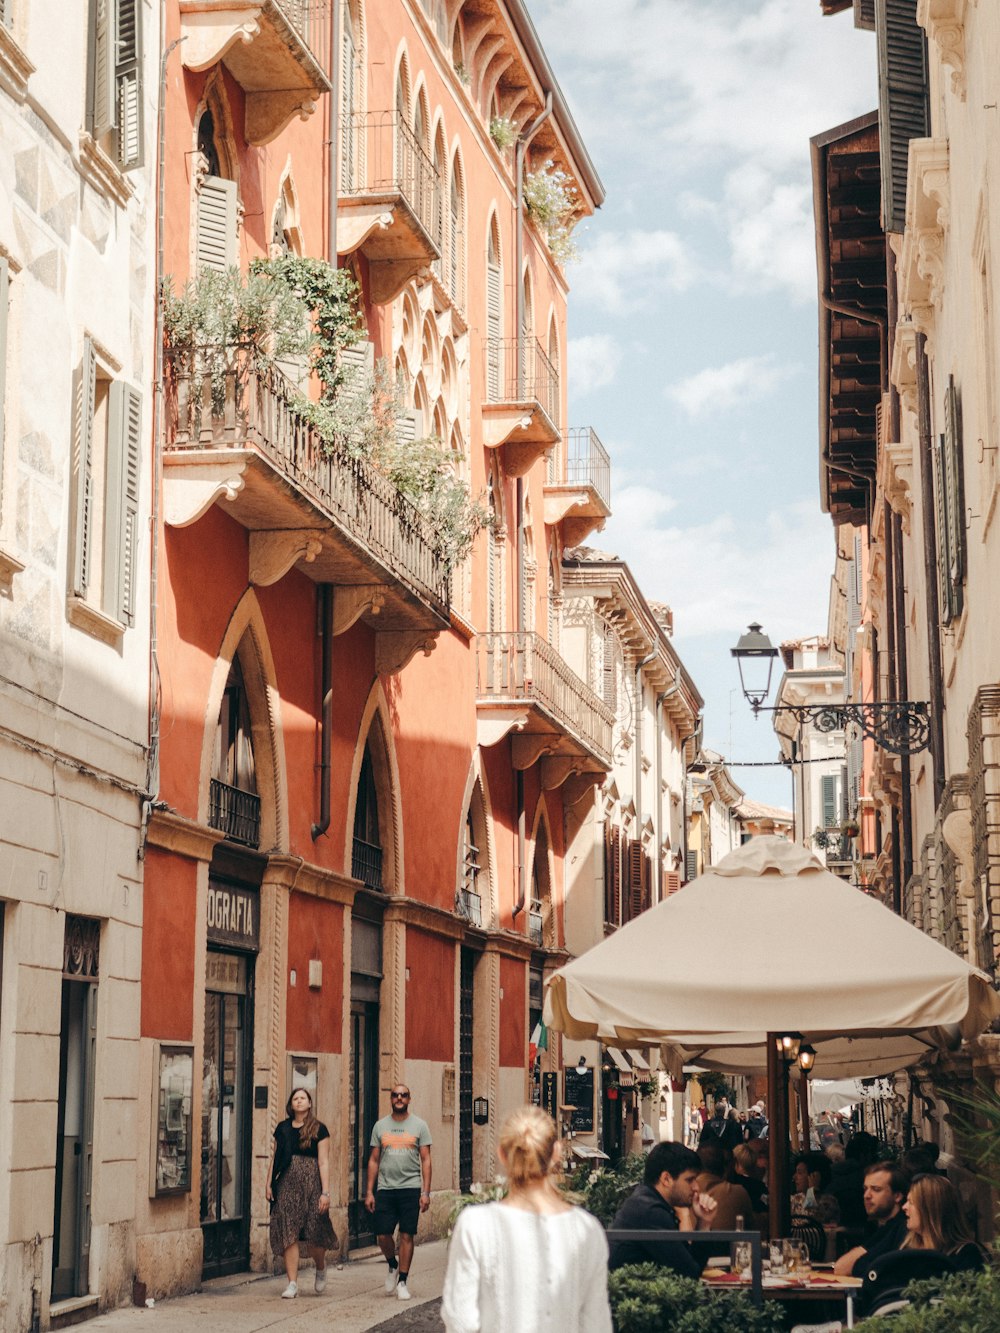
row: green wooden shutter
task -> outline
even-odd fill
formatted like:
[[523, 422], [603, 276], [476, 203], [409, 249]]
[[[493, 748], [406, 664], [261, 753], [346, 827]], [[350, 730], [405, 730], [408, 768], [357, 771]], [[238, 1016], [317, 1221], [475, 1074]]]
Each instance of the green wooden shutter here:
[[196, 249], [196, 269], [206, 268], [225, 271], [236, 263], [236, 235], [237, 191], [235, 181], [213, 176], [204, 176], [198, 191]]
[[72, 581], [72, 591], [76, 596], [85, 597], [90, 580], [90, 564], [93, 536], [94, 499], [93, 490], [93, 437], [96, 382], [96, 357], [92, 341], [88, 336], [84, 341], [78, 400], [78, 414], [74, 468], [74, 504], [75, 512]]
[[138, 499], [142, 409], [141, 395], [131, 386], [116, 380], [110, 387], [108, 424], [105, 514], [105, 546], [103, 598], [105, 612], [127, 626], [134, 625], [136, 562], [138, 535]]
[[92, 51], [91, 103], [89, 121], [89, 129], [94, 138], [102, 138], [114, 127], [116, 118], [114, 69], [115, 65], [114, 47], [115, 39], [115, 0], [93, 0], [91, 37]]
[[853, 6], [854, 16], [854, 26], [858, 29], [872, 31], [876, 30], [875, 0], [854, 0]]
[[917, 0], [876, 0], [876, 16], [878, 32], [880, 146], [883, 204], [883, 227], [887, 233], [904, 231], [908, 149], [910, 139], [928, 136], [929, 131], [928, 84], [925, 33], [916, 20]]
[[835, 775], [824, 775], [821, 780], [823, 829], [828, 829], [837, 826], [839, 822], [837, 815], [837, 779]]
[[2, 512], [2, 486], [5, 432], [5, 407], [7, 344], [7, 333], [9, 313], [9, 264], [7, 259], [0, 255], [0, 512]]
[[942, 466], [946, 520], [948, 537], [948, 561], [944, 571], [947, 583], [947, 599], [946, 622], [959, 616], [962, 612], [966, 551], [966, 538], [960, 404], [954, 376], [950, 376], [945, 398], [945, 432], [942, 438]]
[[115, 58], [115, 72], [118, 136], [117, 153], [119, 165], [126, 170], [141, 165], [143, 158], [142, 90], [141, 73], [141, 0], [117, 0]]

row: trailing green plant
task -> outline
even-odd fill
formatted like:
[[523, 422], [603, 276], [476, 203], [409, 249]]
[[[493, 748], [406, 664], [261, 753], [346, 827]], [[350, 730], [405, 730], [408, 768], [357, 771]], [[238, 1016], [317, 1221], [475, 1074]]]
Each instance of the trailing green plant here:
[[336, 268], [324, 260], [291, 255], [285, 255], [269, 260], [256, 260], [251, 264], [250, 279], [263, 275], [292, 293], [308, 311], [311, 323], [310, 367], [317, 375], [326, 393], [334, 393], [343, 380], [340, 354], [343, 348], [352, 346], [365, 337], [366, 328], [361, 308], [359, 286], [350, 270]]
[[683, 1277], [655, 1263], [624, 1266], [609, 1275], [609, 1299], [617, 1333], [735, 1333], [778, 1333], [786, 1327], [783, 1312], [777, 1302], [767, 1302], [760, 1308], [743, 1292], [709, 1290], [696, 1279]]
[[566, 1186], [578, 1196], [580, 1203], [600, 1221], [605, 1228], [609, 1227], [621, 1205], [643, 1179], [646, 1159], [643, 1154], [630, 1154], [613, 1166], [589, 1170], [586, 1166], [569, 1178]]
[[180, 293], [175, 292], [171, 277], [165, 277], [162, 290], [164, 333], [168, 345], [183, 350], [196, 350], [207, 358], [217, 357], [229, 363], [239, 349], [249, 349], [260, 358], [297, 356], [308, 352], [312, 343], [308, 311], [303, 299], [288, 285], [258, 271], [244, 277], [236, 267], [225, 271], [202, 269], [187, 282]]
[[910, 1306], [893, 1315], [890, 1321], [876, 1316], [862, 1321], [856, 1327], [872, 1333], [880, 1333], [889, 1322], [893, 1333], [995, 1333], [1000, 1327], [1000, 1269], [995, 1255], [983, 1272], [960, 1274], [946, 1278], [914, 1282], [907, 1287], [904, 1294], [911, 1302]]
[[578, 258], [578, 251], [572, 236], [577, 204], [577, 191], [568, 174], [549, 159], [538, 170], [524, 173], [523, 187], [525, 207], [545, 235], [550, 252], [555, 260], [561, 265]]
[[501, 151], [506, 151], [515, 143], [518, 133], [518, 128], [516, 124], [509, 116], [495, 116], [490, 120], [489, 131], [490, 138]]

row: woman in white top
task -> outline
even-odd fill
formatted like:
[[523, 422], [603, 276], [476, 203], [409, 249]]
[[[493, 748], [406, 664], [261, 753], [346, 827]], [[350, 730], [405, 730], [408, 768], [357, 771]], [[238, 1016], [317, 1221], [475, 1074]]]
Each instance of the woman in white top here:
[[509, 1191], [504, 1201], [466, 1207], [459, 1216], [450, 1244], [441, 1313], [448, 1333], [610, 1333], [612, 1326], [607, 1290], [608, 1247], [603, 1228], [592, 1215], [567, 1203], [553, 1184], [549, 1173], [558, 1163], [558, 1143], [553, 1119], [537, 1108], [528, 1106], [513, 1113], [502, 1126], [498, 1157], [507, 1176]]

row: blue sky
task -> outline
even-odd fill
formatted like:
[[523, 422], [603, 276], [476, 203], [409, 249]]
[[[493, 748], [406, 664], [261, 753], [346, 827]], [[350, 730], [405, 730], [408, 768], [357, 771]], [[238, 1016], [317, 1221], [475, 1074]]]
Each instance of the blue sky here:
[[[749, 621], [760, 620], [773, 642], [824, 631], [835, 548], [832, 525], [819, 508], [816, 285], [809, 137], [873, 109], [876, 103], [875, 34], [855, 31], [850, 13], [823, 19], [818, 0], [531, 0], [532, 17], [607, 191], [607, 203], [576, 232], [582, 259], [570, 267], [570, 423], [593, 426], [612, 454], [613, 517], [591, 543], [626, 559], [646, 595], [674, 607], [676, 645], [706, 700], [706, 744], [735, 760], [773, 760], [778, 748], [767, 718], [755, 723], [738, 690], [736, 666], [728, 651]], [[734, 777], [752, 798], [788, 806], [791, 786], [786, 770], [734, 768]]]

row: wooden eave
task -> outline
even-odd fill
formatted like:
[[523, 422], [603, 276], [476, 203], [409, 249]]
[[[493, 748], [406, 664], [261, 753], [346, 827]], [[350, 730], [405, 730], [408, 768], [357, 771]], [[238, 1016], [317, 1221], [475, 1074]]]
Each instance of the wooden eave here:
[[881, 225], [881, 184], [877, 111], [811, 139], [819, 310], [819, 453], [821, 504], [836, 524], [866, 524], [877, 464], [876, 414], [886, 376], [886, 240]]

